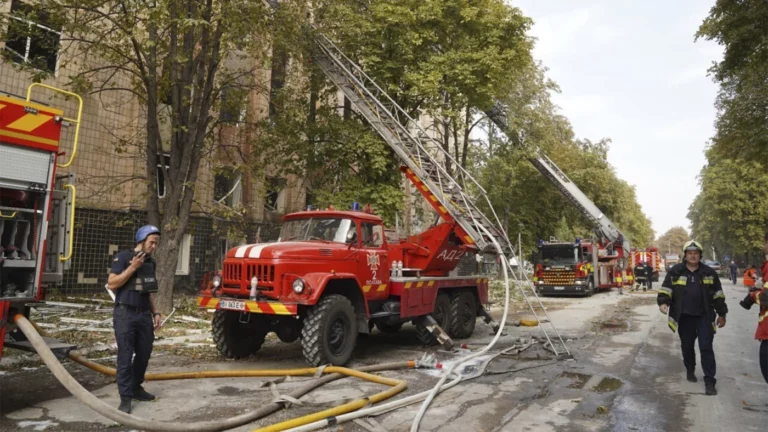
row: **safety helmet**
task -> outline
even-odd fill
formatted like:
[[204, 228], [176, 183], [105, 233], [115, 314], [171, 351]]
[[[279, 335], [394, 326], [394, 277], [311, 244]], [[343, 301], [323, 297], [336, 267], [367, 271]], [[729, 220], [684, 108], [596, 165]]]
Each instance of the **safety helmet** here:
[[160, 234], [160, 229], [153, 225], [145, 225], [137, 230], [136, 235], [136, 243], [141, 243], [149, 236], [153, 234]]
[[703, 248], [700, 243], [694, 240], [689, 240], [691, 241], [686, 242], [684, 246], [683, 247], [683, 253], [684, 253], [690, 250], [698, 250], [702, 255], [703, 253]]

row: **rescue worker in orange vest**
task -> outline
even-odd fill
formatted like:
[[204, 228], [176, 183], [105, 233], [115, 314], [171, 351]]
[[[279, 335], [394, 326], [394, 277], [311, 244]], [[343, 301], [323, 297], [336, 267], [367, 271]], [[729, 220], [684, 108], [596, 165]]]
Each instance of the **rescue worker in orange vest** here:
[[756, 281], [757, 271], [754, 265], [748, 265], [748, 270], [744, 274], [743, 278], [745, 286], [749, 289], [754, 288]]
[[[752, 287], [746, 297], [740, 303], [741, 306], [748, 310], [755, 304], [759, 305], [758, 326], [755, 334], [755, 338], [760, 341], [759, 360], [761, 371], [766, 383], [768, 383], [768, 284], [765, 280], [768, 270], [768, 258], [763, 264], [761, 269], [763, 276], [763, 287]], [[768, 233], [766, 233], [764, 239], [764, 247], [767, 259], [768, 257]]]

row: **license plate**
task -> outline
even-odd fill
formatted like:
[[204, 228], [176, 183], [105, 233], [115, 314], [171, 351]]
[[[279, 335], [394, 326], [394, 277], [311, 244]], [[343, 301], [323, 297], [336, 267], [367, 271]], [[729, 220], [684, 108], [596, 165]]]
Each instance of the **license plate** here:
[[554, 287], [554, 290], [560, 291], [565, 289], [565, 287]]
[[235, 310], [244, 311], [245, 309], [246, 303], [242, 301], [226, 300], [221, 300], [219, 304], [219, 307], [223, 309]]

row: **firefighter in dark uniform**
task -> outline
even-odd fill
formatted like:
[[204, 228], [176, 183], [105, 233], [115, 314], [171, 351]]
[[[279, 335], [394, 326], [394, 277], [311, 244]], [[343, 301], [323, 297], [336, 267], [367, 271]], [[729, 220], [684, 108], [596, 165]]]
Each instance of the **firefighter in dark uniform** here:
[[647, 289], [652, 290], [653, 278], [654, 268], [647, 262], [645, 262], [646, 272], [646, 283]]
[[640, 262], [634, 267], [635, 285], [633, 290], [637, 291], [642, 284], [643, 290], [646, 291], [646, 280], [647, 274], [646, 276], [647, 267], [644, 262]]
[[109, 289], [115, 292], [115, 304], [113, 320], [118, 350], [117, 357], [117, 383], [121, 401], [118, 409], [130, 414], [132, 399], [143, 401], [153, 401], [155, 396], [147, 392], [142, 386], [149, 359], [153, 349], [154, 333], [161, 325], [161, 314], [156, 312], [152, 293], [156, 292], [158, 287], [155, 272], [155, 262], [151, 256], [158, 246], [160, 231], [156, 226], [147, 225], [139, 229], [136, 234], [136, 247], [132, 250], [121, 251], [115, 257], [112, 264], [107, 285]]
[[684, 247], [684, 262], [676, 265], [668, 272], [656, 299], [661, 312], [668, 315], [668, 324], [672, 330], [678, 332], [681, 342], [683, 361], [687, 371], [687, 381], [698, 382], [695, 373], [696, 359], [694, 344], [697, 338], [701, 357], [701, 363], [704, 374], [706, 395], [716, 395], [716, 362], [713, 347], [714, 336], [717, 327], [724, 328], [728, 310], [720, 281], [716, 271], [700, 262], [704, 250], [697, 241], [688, 241]]

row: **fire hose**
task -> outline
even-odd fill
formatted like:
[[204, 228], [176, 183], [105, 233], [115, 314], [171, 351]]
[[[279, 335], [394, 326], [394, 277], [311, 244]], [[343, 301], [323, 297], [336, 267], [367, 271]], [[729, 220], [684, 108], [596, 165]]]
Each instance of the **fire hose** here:
[[[416, 367], [416, 361], [407, 361], [368, 366], [357, 369], [329, 366], [322, 368], [306, 368], [282, 370], [246, 370], [183, 372], [147, 374], [144, 379], [157, 381], [163, 380], [238, 377], [259, 377], [312, 376], [318, 373], [327, 374], [293, 391], [288, 396], [297, 399], [318, 387], [346, 376], [357, 377], [371, 382], [393, 386], [391, 388], [370, 397], [353, 401], [344, 405], [269, 426], [261, 430], [276, 431], [304, 425], [329, 416], [352, 412], [368, 404], [385, 400], [405, 390], [407, 386], [407, 382], [373, 375], [369, 372], [410, 368]], [[130, 427], [146, 430], [178, 432], [218, 431], [234, 428], [255, 421], [280, 410], [287, 404], [283, 401], [274, 401], [256, 410], [224, 420], [193, 423], [165, 422], [143, 419], [123, 412], [107, 404], [86, 390], [62, 365], [36, 330], [34, 324], [21, 314], [16, 314], [13, 321], [25, 335], [45, 364], [68, 391], [80, 401], [98, 413], [110, 419]], [[70, 353], [69, 357], [74, 361], [96, 371], [112, 376], [116, 375], [115, 369], [101, 365], [86, 359], [76, 353]]]

